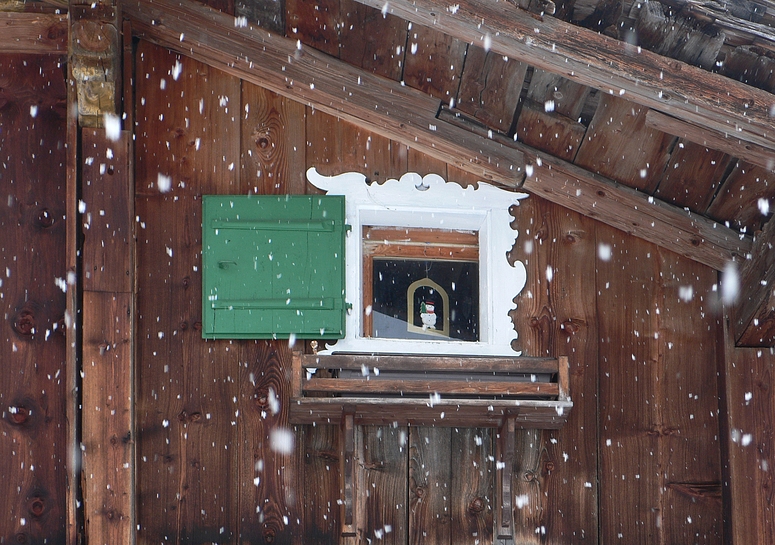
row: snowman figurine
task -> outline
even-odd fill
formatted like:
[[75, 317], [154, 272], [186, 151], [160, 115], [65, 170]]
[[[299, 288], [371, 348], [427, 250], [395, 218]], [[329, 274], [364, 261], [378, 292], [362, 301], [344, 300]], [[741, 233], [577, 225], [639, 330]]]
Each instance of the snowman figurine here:
[[422, 323], [422, 330], [435, 330], [436, 323], [437, 317], [435, 313], [435, 305], [434, 301], [430, 300], [424, 300], [421, 304], [421, 313], [420, 315]]

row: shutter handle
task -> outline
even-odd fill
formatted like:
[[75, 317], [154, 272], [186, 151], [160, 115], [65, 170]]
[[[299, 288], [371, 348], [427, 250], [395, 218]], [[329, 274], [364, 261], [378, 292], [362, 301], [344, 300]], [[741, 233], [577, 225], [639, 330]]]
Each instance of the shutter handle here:
[[227, 269], [229, 265], [232, 265], [237, 266], [237, 262], [233, 261], [219, 261], [217, 266], [221, 269]]

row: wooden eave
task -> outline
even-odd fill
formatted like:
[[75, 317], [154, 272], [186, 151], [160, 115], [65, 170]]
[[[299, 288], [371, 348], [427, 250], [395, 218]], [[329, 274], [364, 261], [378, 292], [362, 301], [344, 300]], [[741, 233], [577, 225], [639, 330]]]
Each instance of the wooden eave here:
[[123, 4], [125, 14], [131, 18], [134, 33], [141, 37], [283, 95], [362, 126], [502, 186], [516, 188], [523, 184], [525, 155], [529, 155], [531, 175], [524, 187], [549, 199], [719, 270], [729, 261], [747, 255], [751, 241], [725, 226], [699, 215], [694, 215], [674, 205], [664, 203], [574, 165], [534, 150], [485, 133], [481, 135], [439, 115], [440, 101], [392, 80], [379, 77], [289, 39], [250, 26], [235, 27], [234, 18], [198, 4], [184, 2], [135, 0]]
[[6, 53], [29, 54], [66, 54], [68, 41], [68, 26], [66, 14], [14, 12], [0, 12], [0, 51]]

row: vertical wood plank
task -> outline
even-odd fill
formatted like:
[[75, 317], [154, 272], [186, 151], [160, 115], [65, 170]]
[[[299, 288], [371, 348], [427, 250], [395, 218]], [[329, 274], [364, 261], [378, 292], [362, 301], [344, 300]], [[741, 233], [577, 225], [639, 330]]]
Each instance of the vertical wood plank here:
[[233, 416], [241, 422], [238, 441], [233, 447], [239, 451], [240, 525], [239, 543], [266, 543], [281, 544], [292, 543], [294, 534], [301, 534], [300, 518], [304, 508], [304, 491], [299, 487], [295, 455], [297, 435], [288, 422], [288, 407], [290, 400], [290, 376], [292, 352], [285, 341], [242, 342], [240, 360], [240, 402], [235, 408], [239, 414]]
[[467, 48], [467, 44], [435, 29], [419, 25], [413, 25], [408, 37], [403, 80], [410, 86], [448, 103], [457, 96]]
[[772, 431], [775, 411], [771, 395], [775, 357], [769, 349], [738, 349], [734, 347], [734, 340], [727, 321], [724, 327], [724, 361], [726, 408], [726, 430], [729, 434], [721, 438], [726, 444], [728, 470], [724, 473], [728, 484], [730, 504], [725, 509], [730, 535], [725, 536], [728, 542], [744, 545], [771, 542], [775, 537], [775, 509], [773, 505], [773, 485], [772, 470], [774, 462], [775, 442]]
[[340, 0], [320, 0], [314, 3], [303, 0], [285, 0], [286, 12], [286, 26], [285, 33], [288, 37], [301, 40], [301, 42], [335, 57], [339, 57], [339, 43], [338, 28], [340, 20]]
[[133, 543], [135, 529], [134, 498], [134, 449], [132, 389], [132, 345], [133, 293], [84, 291], [83, 344], [82, 369], [83, 385], [82, 408], [82, 452], [85, 531], [92, 543]]
[[4, 480], [0, 540], [6, 543], [64, 543], [72, 533], [67, 530], [73, 513], [67, 509], [67, 484], [74, 467], [70, 464], [68, 442], [72, 429], [65, 415], [72, 414], [67, 391], [69, 384], [65, 331], [66, 295], [61, 288], [67, 277], [67, 189], [66, 153], [65, 80], [59, 58], [17, 55], [0, 55], [0, 72], [8, 76], [12, 91], [0, 113], [0, 151], [7, 160], [0, 165], [0, 247], [0, 269], [2, 276], [0, 291], [0, 404], [0, 473]]
[[380, 10], [364, 5], [353, 0], [341, 0], [340, 7], [342, 17], [340, 58], [351, 64], [397, 81], [401, 79], [407, 32], [407, 22], [391, 14], [383, 15]]
[[241, 132], [242, 158], [240, 163], [242, 192], [258, 194], [303, 194], [306, 183], [305, 170], [306, 141], [305, 134], [305, 107], [298, 103], [284, 98], [250, 83], [242, 82], [242, 128]]
[[408, 522], [409, 538], [408, 543], [413, 545], [428, 544], [446, 544], [451, 542], [451, 505], [452, 501], [451, 490], [452, 455], [451, 450], [451, 427], [409, 427], [408, 472], [408, 505], [409, 511]]
[[519, 498], [515, 515], [519, 534], [527, 543], [547, 539], [564, 540], [597, 540], [598, 469], [597, 422], [598, 343], [595, 279], [596, 269], [596, 223], [532, 195], [514, 208], [515, 226], [520, 232], [510, 256], [526, 264], [528, 283], [516, 302], [516, 310], [511, 314], [519, 334], [516, 343], [526, 356], [568, 355], [570, 392], [574, 405], [567, 423], [562, 429], [544, 432], [537, 440], [533, 431], [518, 431], [517, 460], [522, 471], [517, 473], [516, 494]]
[[450, 466], [451, 482], [450, 488], [451, 506], [451, 520], [450, 535], [452, 544], [466, 544], [478, 541], [482, 544], [492, 543], [494, 526], [493, 515], [494, 486], [493, 479], [495, 472], [491, 460], [494, 455], [493, 444], [493, 429], [451, 428]]

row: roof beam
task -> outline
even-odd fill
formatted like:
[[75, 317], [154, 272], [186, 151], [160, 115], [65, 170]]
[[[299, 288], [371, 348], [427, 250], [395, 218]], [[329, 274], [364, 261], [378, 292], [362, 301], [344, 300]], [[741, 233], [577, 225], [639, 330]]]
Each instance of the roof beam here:
[[453, 5], [444, 0], [356, 0], [366, 5], [387, 11], [414, 23], [428, 26], [466, 42], [489, 46], [490, 51], [519, 60], [605, 92], [623, 96], [631, 101], [697, 125], [775, 150], [775, 131], [770, 111], [775, 103], [775, 95], [730, 79], [654, 53], [549, 16], [542, 17], [517, 8], [507, 1], [461, 0]]
[[45, 54], [66, 54], [68, 33], [67, 14], [54, 14], [19, 12], [1, 12], [0, 17], [0, 53]]
[[440, 101], [419, 91], [359, 69], [311, 48], [301, 48], [296, 41], [260, 29], [235, 24], [235, 18], [194, 2], [181, 2], [174, 0], [128, 0], [121, 4], [125, 14], [131, 18], [134, 33], [150, 41], [207, 64], [279, 94], [354, 123], [488, 180], [510, 188], [516, 188], [525, 176], [522, 153], [490, 140], [481, 138], [461, 128], [436, 120]]
[[[522, 189], [679, 254], [717, 270], [723, 270], [729, 261], [742, 261], [751, 250], [752, 240], [723, 225], [660, 200], [548, 154], [534, 149], [499, 134], [493, 134], [492, 138], [521, 151], [525, 157], [527, 174]], [[488, 129], [445, 108], [439, 117], [469, 128], [484, 137], [488, 135]]]
[[764, 347], [775, 346], [775, 220], [770, 219], [761, 232], [756, 235], [752, 252], [752, 258], [744, 263], [740, 275], [740, 298], [735, 310], [734, 335], [737, 346]]
[[478, 175], [502, 186], [515, 187], [524, 177], [523, 161], [528, 157], [533, 175], [525, 181], [524, 189], [721, 271], [727, 262], [749, 252], [751, 242], [734, 231], [701, 216], [696, 216], [551, 156], [495, 134], [490, 138], [487, 130], [463, 123], [454, 114], [444, 113], [437, 118], [439, 102], [420, 92], [371, 74], [311, 49], [298, 49], [294, 41], [253, 28], [234, 28], [234, 19], [196, 3], [179, 3], [172, 0], [129, 0], [123, 4], [124, 12], [132, 18], [133, 30], [144, 38], [290, 98], [340, 117]]

